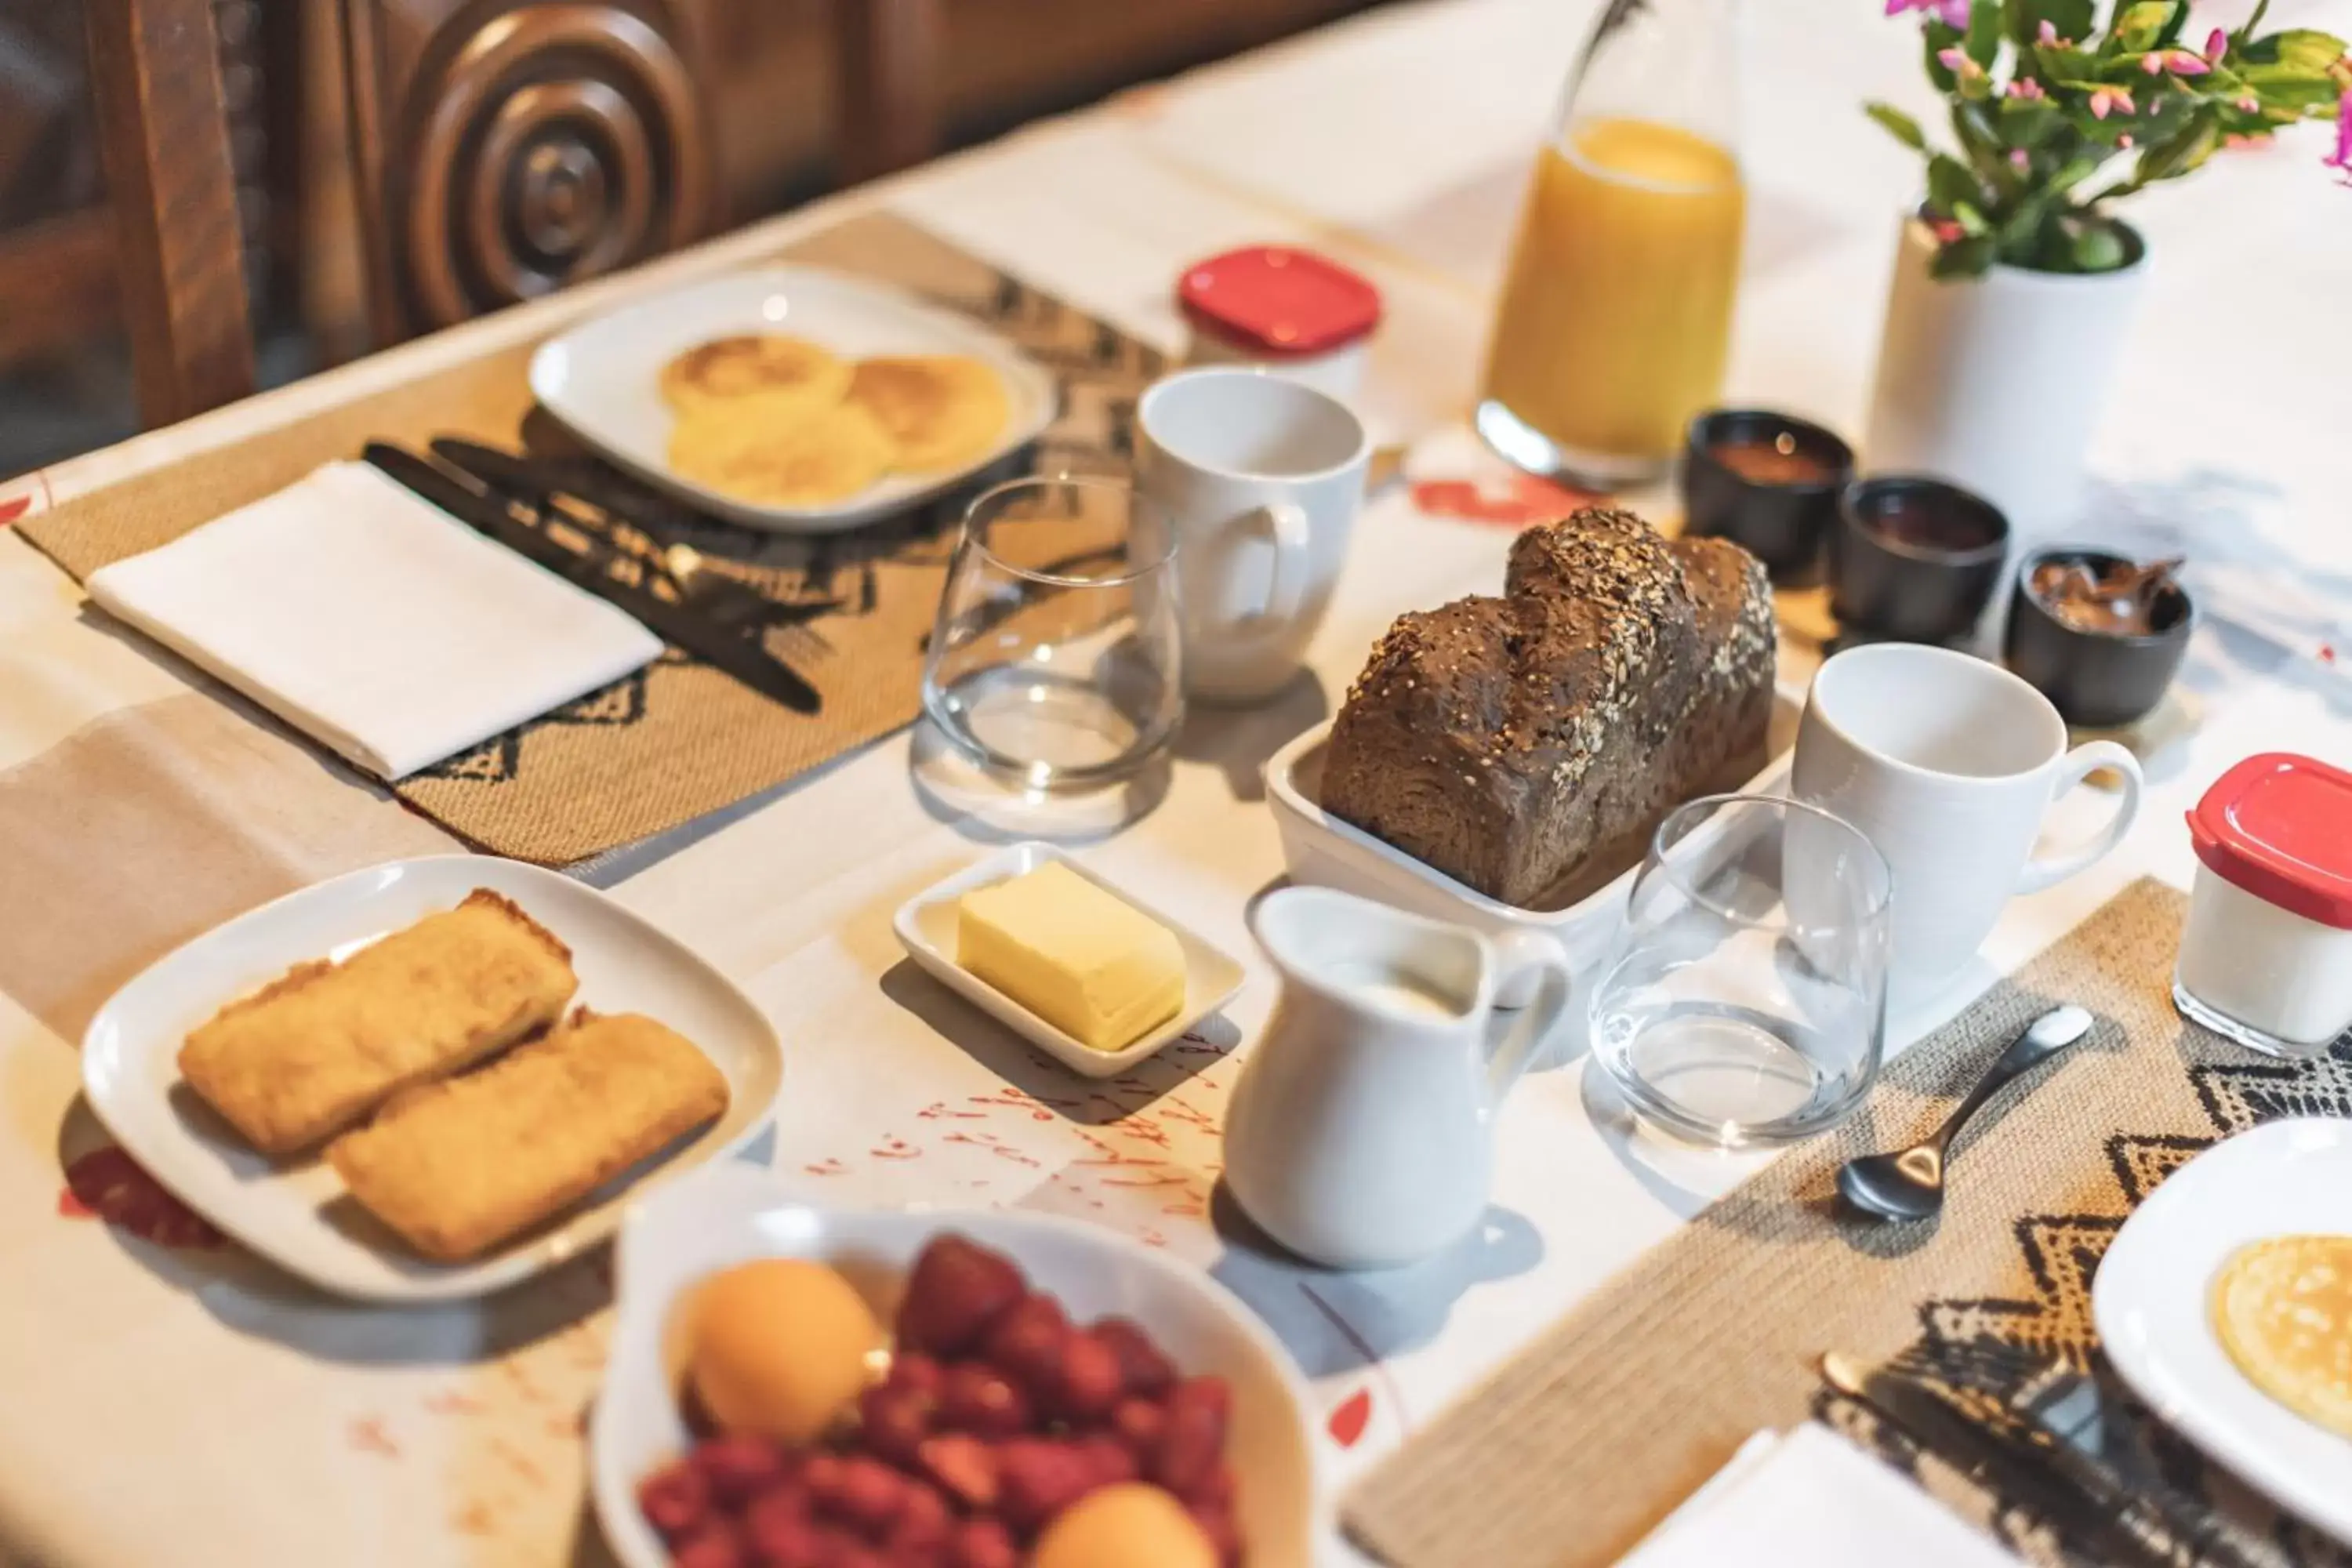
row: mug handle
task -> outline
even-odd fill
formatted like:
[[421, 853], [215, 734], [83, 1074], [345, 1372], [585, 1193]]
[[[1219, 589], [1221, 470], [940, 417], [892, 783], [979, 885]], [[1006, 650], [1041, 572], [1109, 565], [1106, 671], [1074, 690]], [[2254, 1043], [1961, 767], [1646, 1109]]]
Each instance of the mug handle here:
[[1244, 631], [1262, 627], [1266, 634], [1276, 635], [1286, 629], [1301, 611], [1311, 574], [1308, 558], [1312, 527], [1307, 512], [1294, 502], [1277, 501], [1259, 506], [1233, 521], [1231, 528], [1267, 540], [1275, 553], [1265, 606], [1240, 620], [1235, 629]]
[[1487, 1064], [1489, 1104], [1497, 1104], [1529, 1067], [1537, 1052], [1567, 1011], [1572, 990], [1572, 972], [1557, 941], [1530, 931], [1515, 930], [1489, 938], [1498, 967], [1493, 990], [1499, 991], [1508, 982], [1532, 973], [1537, 976], [1537, 993], [1492, 1049]]
[[2085, 869], [2114, 849], [2128, 832], [2139, 812], [2145, 779], [2137, 757], [2125, 747], [2109, 741], [2092, 741], [2072, 750], [2063, 761], [2051, 799], [2055, 802], [2097, 770], [2113, 769], [2123, 779], [2122, 798], [2110, 823], [2084, 845], [2046, 857], [2037, 856], [2027, 862], [2021, 874], [2016, 891], [2026, 894], [2044, 889]]

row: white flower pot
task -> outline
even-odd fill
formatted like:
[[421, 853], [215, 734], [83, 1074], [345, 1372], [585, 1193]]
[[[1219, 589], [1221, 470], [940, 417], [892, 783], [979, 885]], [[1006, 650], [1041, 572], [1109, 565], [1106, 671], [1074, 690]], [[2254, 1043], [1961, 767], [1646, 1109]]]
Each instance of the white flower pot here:
[[2056, 532], [2074, 520], [2080, 505], [2085, 452], [2103, 410], [2148, 270], [2145, 247], [2125, 269], [2095, 274], [2063, 274], [1996, 266], [1979, 279], [1939, 281], [1928, 271], [1936, 243], [1923, 224], [1906, 222], [1888, 305], [1863, 458], [1873, 473], [1916, 472], [1942, 476], [1986, 497], [2006, 512], [2020, 543]]

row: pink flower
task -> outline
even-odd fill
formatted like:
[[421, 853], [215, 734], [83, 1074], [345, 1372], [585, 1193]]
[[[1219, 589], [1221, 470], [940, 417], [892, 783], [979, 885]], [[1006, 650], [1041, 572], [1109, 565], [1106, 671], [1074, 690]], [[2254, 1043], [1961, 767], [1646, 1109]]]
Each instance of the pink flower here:
[[1983, 75], [1983, 69], [1959, 47], [1952, 47], [1938, 51], [1937, 58], [1946, 68], [1963, 79], [1969, 79]]
[[1890, 17], [1909, 11], [1929, 12], [1948, 25], [1957, 29], [1964, 29], [1969, 26], [1970, 0], [1886, 0], [1885, 14]]
[[2228, 36], [2225, 30], [2216, 27], [2210, 34], [2203, 54], [2204, 59], [2210, 64], [2219, 64], [2226, 54], [2228, 46]]
[[2118, 148], [2124, 150], [2130, 150], [2135, 144], [2135, 138], [2128, 132], [2118, 135], [2116, 144]]
[[2337, 107], [2336, 142], [2333, 153], [2323, 161], [2325, 165], [2338, 170], [2348, 184], [2352, 184], [2352, 87], [2347, 87], [2340, 96]]
[[2142, 57], [2142, 68], [2147, 74], [2153, 76], [2170, 70], [2175, 76], [2186, 77], [2200, 76], [2209, 72], [2211, 68], [2204, 58], [2185, 49], [2173, 48], [2152, 51]]
[[2242, 112], [2252, 114], [2259, 112], [2262, 107], [2258, 99], [2251, 95], [2246, 95], [2235, 100], [2235, 107]]
[[2056, 46], [2062, 42], [2053, 22], [2046, 18], [2040, 21], [2037, 30], [2037, 38], [2040, 43], [2046, 46]]
[[2008, 161], [2013, 168], [2021, 172], [2029, 167], [2030, 158], [2026, 150], [2020, 148], [2010, 151]]
[[2095, 89], [2090, 97], [2088, 107], [2094, 117], [2103, 121], [2115, 111], [2129, 114], [2137, 112], [2129, 89], [2119, 87], [2100, 86]]
[[2270, 144], [2273, 139], [2268, 132], [2257, 132], [2251, 133], [2227, 132], [2222, 139], [2225, 148], [2235, 150], [2248, 150], [2263, 148]]
[[2007, 89], [2008, 97], [2029, 101], [2042, 100], [2047, 95], [2038, 80], [2028, 77], [2011, 81]]

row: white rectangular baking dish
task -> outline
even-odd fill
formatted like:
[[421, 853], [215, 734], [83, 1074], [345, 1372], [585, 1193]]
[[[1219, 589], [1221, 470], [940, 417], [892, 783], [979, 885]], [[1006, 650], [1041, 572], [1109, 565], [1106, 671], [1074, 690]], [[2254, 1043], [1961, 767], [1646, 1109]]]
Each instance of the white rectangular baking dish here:
[[[1272, 756], [1264, 768], [1267, 795], [1279, 832], [1289, 877], [1294, 883], [1332, 887], [1431, 918], [1453, 921], [1490, 935], [1520, 929], [1550, 937], [1559, 944], [1579, 980], [1591, 976], [1611, 952], [1633, 879], [1647, 847], [1646, 839], [1608, 847], [1535, 907], [1521, 907], [1495, 900], [1323, 809], [1318, 799], [1330, 721], [1325, 721], [1293, 740]], [[1768, 731], [1768, 763], [1740, 787], [1743, 793], [1783, 794], [1804, 693], [1784, 686], [1777, 689]], [[1528, 996], [1503, 994], [1496, 1001], [1503, 1006], [1523, 1005]]]

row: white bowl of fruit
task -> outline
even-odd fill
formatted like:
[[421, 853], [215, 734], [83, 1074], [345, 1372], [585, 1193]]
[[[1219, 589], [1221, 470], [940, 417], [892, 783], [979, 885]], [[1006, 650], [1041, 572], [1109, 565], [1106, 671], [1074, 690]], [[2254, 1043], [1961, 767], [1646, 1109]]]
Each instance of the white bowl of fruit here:
[[668, 1186], [632, 1208], [617, 1247], [619, 1304], [608, 1373], [593, 1417], [593, 1500], [608, 1542], [629, 1568], [1307, 1568], [1325, 1527], [1309, 1392], [1287, 1355], [1255, 1315], [1203, 1273], [1099, 1226], [1023, 1212], [913, 1213], [835, 1209], [805, 1202], [769, 1173], [734, 1164]]

